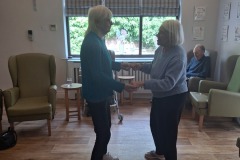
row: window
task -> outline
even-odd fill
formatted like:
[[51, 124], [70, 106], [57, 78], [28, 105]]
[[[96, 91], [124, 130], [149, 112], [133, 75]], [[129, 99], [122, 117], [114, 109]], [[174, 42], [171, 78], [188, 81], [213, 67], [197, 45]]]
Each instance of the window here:
[[[166, 1], [152, 0], [104, 0], [105, 4], [113, 13], [113, 19], [112, 17], [113, 24], [110, 32], [105, 36], [107, 48], [115, 51], [117, 57], [140, 57], [153, 56], [154, 51], [158, 47], [157, 42], [156, 35], [160, 26], [162, 22], [168, 19], [176, 19], [179, 15], [179, 0], [170, 0]], [[80, 49], [84, 36], [85, 32], [87, 28], [87, 12], [89, 7], [85, 6], [91, 6], [98, 5], [102, 3], [102, 1], [96, 0], [66, 0], [66, 8], [68, 36], [68, 46], [69, 56], [79, 57], [80, 53]]]

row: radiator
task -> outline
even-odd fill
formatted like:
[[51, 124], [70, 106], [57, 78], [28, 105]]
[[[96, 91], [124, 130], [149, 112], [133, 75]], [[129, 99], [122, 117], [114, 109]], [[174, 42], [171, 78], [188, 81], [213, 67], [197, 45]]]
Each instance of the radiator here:
[[[144, 81], [150, 79], [150, 75], [148, 74], [146, 74], [140, 71], [135, 71], [131, 69], [128, 71], [122, 70], [118, 72], [115, 72], [115, 74], [116, 76], [117, 74], [116, 79], [118, 75], [121, 76], [135, 76], [134, 82], [135, 81]], [[76, 68], [75, 66], [73, 73], [74, 78], [73, 76], [73, 78], [75, 83], [81, 83], [81, 72], [80, 68]]]
[[73, 70], [73, 79], [74, 83], [81, 83], [81, 71], [79, 67], [74, 67]]
[[131, 69], [129, 71], [121, 70], [120, 71], [115, 73], [116, 75], [123, 76], [135, 76], [134, 82], [135, 81], [144, 81], [150, 79], [150, 75], [148, 74], [146, 74], [142, 72], [137, 70], [138, 71], [135, 71]]
[[[135, 81], [144, 81], [150, 79], [150, 75], [148, 74], [146, 74], [140, 71], [135, 71], [131, 69], [129, 71], [121, 70], [118, 72], [114, 72], [116, 78], [117, 80], [117, 76], [121, 76], [126, 75], [131, 76], [135, 76], [134, 82]], [[79, 67], [74, 67], [73, 70], [73, 81], [76, 83], [81, 83], [81, 71]], [[150, 93], [148, 92], [150, 91], [144, 91], [144, 89], [143, 88], [139, 88], [136, 92]]]

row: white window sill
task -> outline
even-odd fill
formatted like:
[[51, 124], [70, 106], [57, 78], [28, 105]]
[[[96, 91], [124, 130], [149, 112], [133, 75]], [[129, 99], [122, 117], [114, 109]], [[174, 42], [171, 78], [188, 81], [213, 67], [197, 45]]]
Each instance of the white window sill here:
[[[120, 62], [150, 62], [154, 59], [149, 57], [148, 57], [145, 57], [141, 58], [116, 58], [115, 61]], [[80, 62], [81, 61], [80, 58], [70, 58], [66, 60], [69, 60], [67, 61], [74, 62]]]

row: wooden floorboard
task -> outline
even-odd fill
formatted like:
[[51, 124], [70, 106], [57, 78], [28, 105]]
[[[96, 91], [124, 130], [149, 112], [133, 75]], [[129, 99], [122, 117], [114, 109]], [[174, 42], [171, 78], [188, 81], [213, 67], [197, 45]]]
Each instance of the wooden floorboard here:
[[[83, 116], [80, 122], [75, 118], [70, 118], [69, 122], [65, 121], [65, 109], [64, 100], [59, 99], [57, 103], [57, 107], [55, 119], [52, 122], [52, 136], [48, 136], [46, 120], [25, 122], [16, 124], [15, 129], [18, 135], [18, 141], [16, 146], [8, 150], [0, 151], [0, 160], [89, 160], [95, 139], [92, 122], [90, 117]], [[179, 132], [177, 145], [178, 151], [178, 160], [238, 160], [238, 149], [236, 146], [236, 140], [239, 135], [240, 137], [240, 127], [230, 118], [225, 118], [207, 117], [204, 122], [203, 131], [199, 133], [198, 128], [197, 121], [191, 118], [191, 111], [187, 109], [184, 109], [179, 126]], [[144, 153], [154, 149], [154, 146], [149, 126], [149, 120], [150, 104], [148, 99], [133, 99], [133, 105], [124, 105], [120, 106], [120, 111], [124, 117], [123, 121], [120, 125], [116, 113], [112, 112], [112, 129], [111, 127], [112, 136], [108, 148], [109, 151], [120, 158], [120, 160], [144, 160]], [[4, 111], [3, 120], [3, 130], [6, 130], [8, 126], [6, 115]], [[75, 107], [75, 102], [71, 101], [72, 107]]]

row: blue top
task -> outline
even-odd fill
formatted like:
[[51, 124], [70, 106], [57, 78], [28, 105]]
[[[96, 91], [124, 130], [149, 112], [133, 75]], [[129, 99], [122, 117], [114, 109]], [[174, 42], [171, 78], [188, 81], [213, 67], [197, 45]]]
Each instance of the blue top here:
[[192, 57], [187, 67], [187, 76], [188, 78], [192, 77], [196, 77], [205, 78], [209, 76], [210, 72], [210, 57], [208, 56], [204, 56], [199, 60], [198, 60], [194, 57]]
[[124, 89], [124, 84], [120, 82], [113, 79], [112, 69], [113, 70], [117, 70], [118, 72], [121, 68], [121, 63], [117, 62], [113, 62], [107, 49], [104, 41], [93, 32], [89, 32], [84, 39], [81, 48], [80, 56], [81, 60], [82, 80], [82, 90], [83, 98], [90, 102], [97, 103], [95, 102], [100, 102], [107, 99], [109, 96], [113, 95], [113, 90], [120, 92]]
[[153, 92], [153, 97], [158, 98], [160, 98], [174, 95], [186, 92], [188, 91], [186, 79], [186, 70], [187, 62], [186, 53], [184, 49], [180, 46], [176, 45], [178, 46], [174, 46], [167, 51], [163, 51], [163, 48], [160, 46], [155, 52], [154, 59], [151, 64], [144, 64], [142, 68], [140, 70], [146, 73], [150, 74], [151, 79], [144, 82], [144, 89], [149, 89]]

